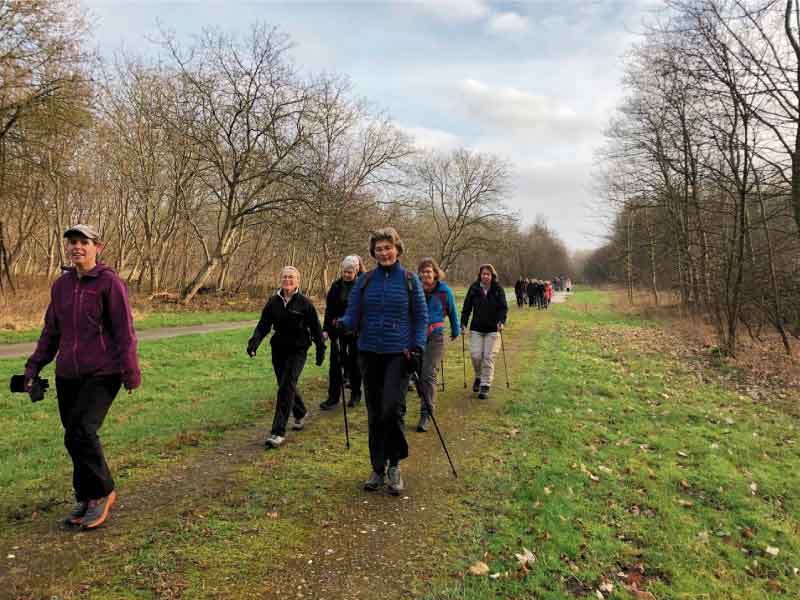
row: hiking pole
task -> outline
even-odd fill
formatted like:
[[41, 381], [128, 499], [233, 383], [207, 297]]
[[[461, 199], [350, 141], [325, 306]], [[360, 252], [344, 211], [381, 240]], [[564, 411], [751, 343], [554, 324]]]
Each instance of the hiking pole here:
[[501, 347], [503, 358], [505, 374], [507, 388], [510, 388], [507, 365], [506, 357], [503, 340], [502, 329], [499, 332], [501, 343]]
[[442, 382], [441, 380], [442, 388], [441, 387], [443, 393], [445, 390], [445, 377], [444, 362], [444, 358], [443, 356], [441, 360], [441, 364]]
[[[454, 478], [458, 477], [457, 473], [447, 447], [435, 417], [432, 410], [429, 410], [429, 415], [433, 423], [442, 446], [451, 468]], [[415, 385], [417, 393], [424, 402], [425, 400], [422, 394], [419, 384], [419, 377], [416, 372], [412, 373], [417, 376]]]
[[346, 449], [350, 450], [349, 431], [347, 412], [347, 404], [345, 394], [345, 383], [344, 383], [346, 367], [346, 360], [343, 348], [344, 347], [340, 336], [336, 341], [338, 347], [338, 351], [340, 363], [341, 398], [342, 402], [344, 423], [346, 439]]
[[466, 365], [465, 352], [465, 342], [464, 335], [463, 331], [461, 335], [462, 345], [462, 354], [463, 376], [463, 383], [464, 389], [467, 389]]

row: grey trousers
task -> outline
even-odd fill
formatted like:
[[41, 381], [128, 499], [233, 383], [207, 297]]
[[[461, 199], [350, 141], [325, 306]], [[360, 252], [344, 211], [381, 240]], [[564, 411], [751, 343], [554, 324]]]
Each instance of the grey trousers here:
[[500, 338], [498, 332], [484, 333], [470, 331], [470, 349], [471, 357], [476, 378], [480, 378], [482, 386], [491, 386], [493, 380], [495, 368], [495, 357], [500, 347]]
[[428, 338], [424, 354], [422, 371], [419, 383], [420, 399], [420, 410], [421, 414], [428, 414], [432, 413], [435, 403], [435, 398], [437, 390], [437, 371], [443, 356], [445, 342], [444, 337], [444, 329], [433, 332]]

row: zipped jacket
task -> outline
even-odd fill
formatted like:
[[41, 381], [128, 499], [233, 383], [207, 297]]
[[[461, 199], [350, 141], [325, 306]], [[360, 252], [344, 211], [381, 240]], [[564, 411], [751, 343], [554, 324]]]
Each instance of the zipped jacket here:
[[359, 333], [358, 350], [383, 354], [401, 353], [415, 348], [425, 349], [428, 315], [422, 285], [416, 274], [406, 275], [406, 270], [397, 262], [389, 268], [379, 267], [359, 278], [350, 296], [345, 316], [341, 320], [341, 324], [348, 330], [357, 330]]
[[461, 322], [465, 327], [469, 324], [470, 330], [482, 333], [489, 333], [496, 332], [498, 323], [506, 323], [508, 307], [504, 290], [493, 277], [491, 284], [485, 295], [478, 281], [473, 282], [468, 290], [462, 309]]
[[458, 314], [454, 295], [452, 291], [446, 283], [442, 281], [438, 281], [435, 287], [429, 292], [425, 291], [426, 302], [428, 313], [428, 336], [436, 332], [444, 329], [445, 318], [449, 319], [450, 325], [451, 337], [454, 338], [460, 334], [460, 327]]
[[126, 389], [134, 389], [140, 385], [141, 377], [137, 354], [137, 342], [126, 286], [113, 269], [99, 262], [95, 268], [79, 278], [75, 267], [67, 269], [52, 285], [50, 302], [45, 315], [45, 324], [34, 352], [26, 363], [25, 378], [34, 377], [56, 357], [56, 377], [76, 379], [88, 376], [120, 374]]
[[251, 340], [255, 342], [256, 348], [269, 333], [274, 328], [274, 333], [270, 341], [271, 346], [280, 350], [293, 350], [308, 349], [313, 341], [317, 347], [324, 346], [324, 342], [317, 312], [312, 302], [304, 295], [297, 290], [286, 303], [280, 292], [268, 297], [258, 323], [255, 328]]
[[338, 333], [333, 325], [333, 320], [340, 318], [345, 314], [348, 304], [350, 294], [355, 286], [357, 279], [350, 282], [345, 282], [342, 278], [338, 278], [332, 285], [326, 296], [326, 303], [322, 329], [332, 338], [336, 337]]

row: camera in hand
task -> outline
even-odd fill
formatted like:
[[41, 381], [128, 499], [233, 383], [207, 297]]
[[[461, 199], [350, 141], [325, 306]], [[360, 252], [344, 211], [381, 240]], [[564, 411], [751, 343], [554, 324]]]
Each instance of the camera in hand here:
[[10, 391], [13, 393], [28, 393], [32, 402], [37, 402], [43, 399], [46, 391], [49, 387], [49, 383], [47, 379], [37, 377], [33, 378], [30, 390], [25, 389], [25, 375], [15, 375], [11, 377], [10, 384]]

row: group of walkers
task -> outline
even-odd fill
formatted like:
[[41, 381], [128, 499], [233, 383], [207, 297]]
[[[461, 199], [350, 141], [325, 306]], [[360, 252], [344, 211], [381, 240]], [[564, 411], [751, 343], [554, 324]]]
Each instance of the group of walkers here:
[[[264, 446], [277, 449], [285, 440], [290, 417], [294, 431], [303, 430], [308, 408], [297, 386], [310, 347], [314, 343], [316, 365], [324, 363], [327, 341], [331, 344], [328, 394], [319, 409], [328, 411], [345, 402], [346, 387], [350, 389], [348, 407], [358, 407], [363, 395], [367, 413], [371, 473], [362, 486], [369, 492], [385, 488], [393, 496], [405, 489], [399, 464], [410, 453], [405, 434], [406, 395], [413, 380], [420, 397], [419, 432], [426, 432], [436, 407], [437, 375], [445, 349], [448, 324], [450, 341], [465, 335], [469, 326], [469, 348], [475, 375], [472, 390], [482, 399], [488, 399], [494, 376], [495, 357], [500, 347], [508, 310], [505, 293], [491, 264], [480, 266], [477, 280], [470, 285], [459, 316], [453, 292], [434, 258], [421, 259], [415, 274], [399, 262], [405, 248], [397, 232], [389, 226], [371, 233], [368, 250], [377, 265], [369, 272], [356, 254], [343, 258], [340, 275], [328, 292], [322, 325], [312, 301], [300, 291], [301, 275], [293, 265], [282, 268], [279, 289], [268, 298], [245, 351], [254, 358], [262, 341], [271, 333], [271, 362], [278, 386], [274, 417]], [[73, 484], [77, 503], [65, 522], [91, 530], [103, 523], [116, 499], [115, 486], [97, 434], [121, 385], [131, 392], [141, 384], [136, 337], [126, 288], [118, 275], [97, 259], [103, 245], [96, 228], [78, 224], [65, 232], [65, 246], [72, 265], [53, 283], [43, 331], [25, 370], [25, 386], [31, 390], [42, 368], [56, 357], [56, 387], [66, 447], [73, 462]]]
[[548, 309], [551, 302], [554, 291], [570, 291], [571, 287], [571, 281], [569, 278], [557, 277], [552, 281], [520, 277], [515, 283], [514, 289], [518, 307], [522, 308], [526, 304], [531, 308], [544, 309]]

